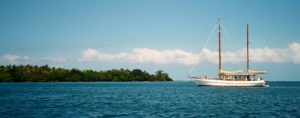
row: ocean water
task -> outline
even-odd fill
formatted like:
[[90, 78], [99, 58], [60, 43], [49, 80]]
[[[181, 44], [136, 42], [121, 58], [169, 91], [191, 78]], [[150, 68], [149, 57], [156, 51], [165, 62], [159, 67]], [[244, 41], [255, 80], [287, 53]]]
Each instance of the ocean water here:
[[0, 83], [0, 117], [47, 117], [51, 118], [56, 117], [296, 117], [300, 118], [300, 82], [268, 82], [270, 88], [239, 88], [217, 87], [203, 87], [197, 86], [192, 82], [103, 82], [76, 82], [74, 83]]

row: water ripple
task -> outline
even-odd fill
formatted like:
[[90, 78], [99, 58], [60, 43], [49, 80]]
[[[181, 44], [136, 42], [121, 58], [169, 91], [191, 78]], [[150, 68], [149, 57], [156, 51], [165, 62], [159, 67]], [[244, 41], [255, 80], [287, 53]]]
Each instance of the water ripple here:
[[0, 83], [0, 111], [1, 117], [91, 117], [179, 117], [300, 117], [300, 82], [295, 82], [291, 83], [285, 82], [269, 82], [271, 87], [267, 88], [239, 88], [199, 87], [191, 82], [165, 82], [161, 83], [157, 82], [119, 82], [95, 83], [84, 82], [80, 83]]

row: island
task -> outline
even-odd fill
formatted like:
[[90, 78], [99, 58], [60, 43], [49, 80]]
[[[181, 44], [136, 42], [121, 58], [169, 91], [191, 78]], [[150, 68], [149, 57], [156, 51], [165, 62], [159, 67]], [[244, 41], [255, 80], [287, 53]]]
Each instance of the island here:
[[155, 74], [150, 74], [147, 72], [140, 69], [131, 69], [133, 70], [125, 69], [115, 69], [102, 71], [90, 70], [81, 70], [73, 68], [73, 69], [58, 68], [54, 67], [50, 67], [47, 65], [40, 66], [34, 65], [36, 66], [30, 65], [0, 65], [0, 82], [103, 82], [108, 82], [112, 81], [116, 82], [137, 81], [173, 81], [169, 76], [169, 75], [161, 70], [156, 71]]

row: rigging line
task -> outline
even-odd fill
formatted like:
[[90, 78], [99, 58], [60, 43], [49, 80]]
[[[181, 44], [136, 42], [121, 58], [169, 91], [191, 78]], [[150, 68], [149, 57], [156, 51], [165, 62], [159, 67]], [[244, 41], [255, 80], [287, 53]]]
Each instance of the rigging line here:
[[[233, 46], [230, 39], [225, 27], [225, 25], [224, 27], [221, 23], [222, 28], [223, 26], [224, 35], [225, 33], [225, 38], [230, 47], [230, 50], [233, 51], [234, 51], [233, 48]], [[241, 63], [239, 62], [237, 63], [240, 68], [242, 68]]]
[[[215, 30], [217, 26], [217, 24], [215, 24], [212, 31], [211, 32], [208, 38], [202, 47], [202, 48], [200, 52], [201, 53], [201, 52], [205, 47], [206, 49], [206, 47], [212, 36], [215, 31]], [[199, 63], [201, 54], [199, 54], [197, 57], [196, 63], [194, 63], [191, 69], [188, 74], [190, 75], [194, 70], [197, 64]]]

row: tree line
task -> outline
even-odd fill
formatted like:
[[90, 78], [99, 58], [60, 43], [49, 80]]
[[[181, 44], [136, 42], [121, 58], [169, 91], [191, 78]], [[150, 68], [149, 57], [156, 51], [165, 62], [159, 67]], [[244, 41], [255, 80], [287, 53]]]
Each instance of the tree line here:
[[155, 72], [157, 73], [153, 74], [149, 74], [148, 72], [137, 69], [130, 70], [128, 69], [115, 69], [103, 71], [87, 70], [81, 70], [73, 68], [74, 69], [69, 69], [50, 67], [47, 65], [40, 66], [34, 65], [36, 66], [28, 65], [7, 65], [5, 66], [1, 65], [0, 68], [0, 82], [75, 82], [82, 81], [86, 82], [107, 81], [173, 81], [169, 76], [169, 75], [161, 70]]

